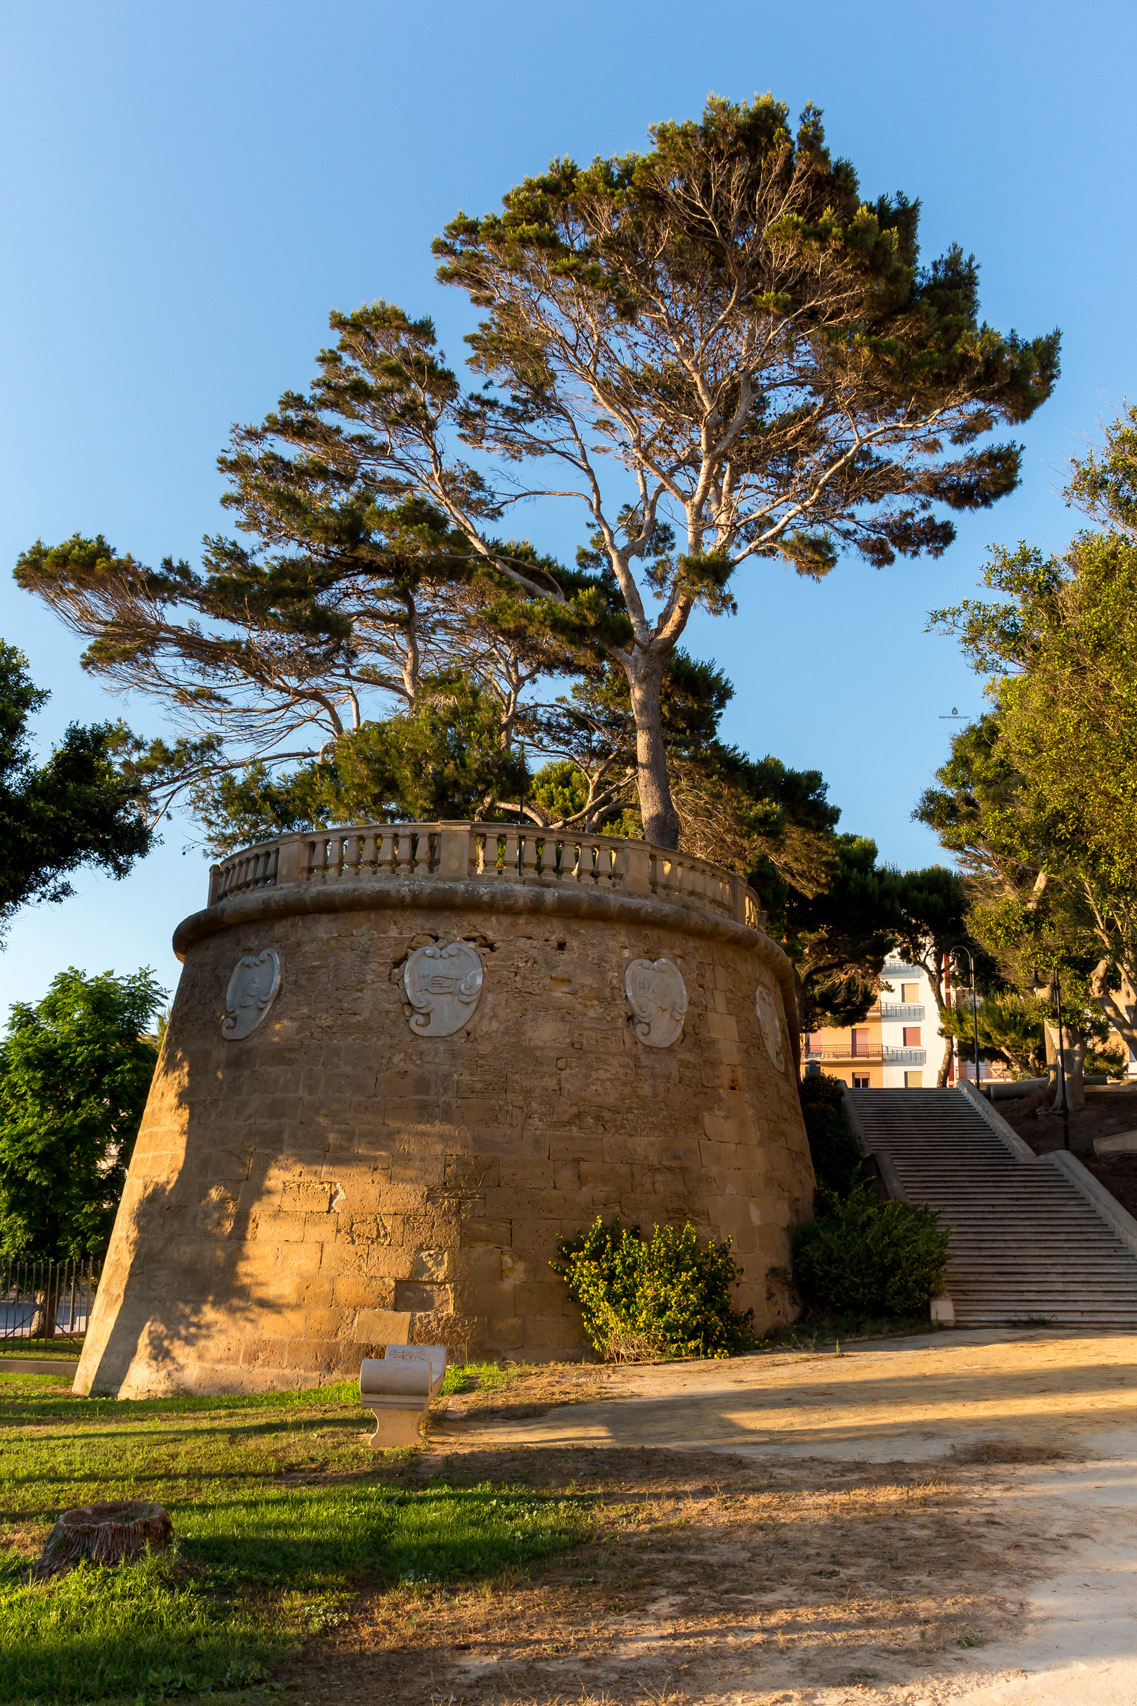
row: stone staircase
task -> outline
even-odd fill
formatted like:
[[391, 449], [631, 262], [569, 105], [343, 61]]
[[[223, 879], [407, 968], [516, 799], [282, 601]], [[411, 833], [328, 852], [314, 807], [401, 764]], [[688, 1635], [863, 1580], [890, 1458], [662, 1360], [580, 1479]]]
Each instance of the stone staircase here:
[[960, 1326], [1033, 1322], [1092, 1327], [1137, 1327], [1137, 1224], [1076, 1160], [1058, 1153], [1036, 1158], [1005, 1122], [969, 1091], [921, 1089], [846, 1091], [846, 1106], [864, 1147], [876, 1156], [889, 1193], [944, 1211], [941, 1223], [952, 1230], [945, 1286]]

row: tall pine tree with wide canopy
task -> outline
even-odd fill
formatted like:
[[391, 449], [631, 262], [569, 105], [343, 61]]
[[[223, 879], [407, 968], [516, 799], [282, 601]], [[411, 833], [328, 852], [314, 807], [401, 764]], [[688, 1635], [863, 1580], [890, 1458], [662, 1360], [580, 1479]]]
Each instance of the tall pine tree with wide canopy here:
[[[917, 247], [918, 204], [900, 195], [865, 202], [851, 164], [831, 158], [815, 108], [792, 131], [785, 106], [766, 96], [741, 106], [712, 97], [700, 120], [654, 127], [650, 151], [579, 166], [565, 159], [506, 193], [500, 213], [452, 220], [436, 244], [442, 281], [465, 290], [482, 317], [468, 342], [476, 384], [465, 387], [438, 350], [433, 325], [383, 301], [331, 319], [335, 336], [307, 393], [289, 391], [262, 424], [238, 429], [223, 465], [245, 541], [208, 540], [204, 574], [170, 561], [154, 572], [90, 539], [26, 552], [18, 576], [92, 639], [87, 662], [117, 680], [164, 696], [188, 727], [181, 744], [137, 755], [141, 771], [171, 787], [259, 760], [314, 759], [364, 725], [363, 697], [376, 691], [405, 715], [424, 676], [459, 668], [479, 692], [498, 695], [508, 745], [525, 690], [544, 673], [617, 672], [629, 697], [638, 816], [649, 841], [676, 846], [683, 812], [673, 793], [664, 708], [675, 653], [693, 611], [732, 612], [735, 575], [755, 558], [781, 558], [802, 574], [823, 577], [847, 548], [875, 563], [944, 550], [954, 535], [949, 512], [989, 506], [1018, 482], [1020, 447], [988, 441], [997, 424], [1024, 422], [1050, 393], [1058, 370], [1058, 336], [1001, 335], [980, 322], [976, 263], [957, 249], [924, 266]], [[534, 497], [567, 501], [580, 517], [581, 559], [569, 570], [508, 536], [513, 505]], [[238, 757], [220, 749], [236, 736], [246, 741]]]
[[[468, 342], [487, 387], [455, 403], [453, 419], [467, 445], [518, 466], [521, 487], [571, 496], [600, 537], [628, 619], [626, 635], [597, 632], [604, 653], [627, 677], [636, 724], [639, 803], [647, 839], [677, 844], [660, 702], [667, 661], [695, 608], [733, 610], [731, 582], [741, 565], [757, 557], [782, 557], [801, 574], [824, 576], [847, 547], [882, 565], [899, 555], [940, 554], [954, 536], [951, 521], [936, 511], [985, 508], [1016, 486], [1021, 452], [1015, 443], [978, 445], [999, 422], [1022, 423], [1048, 397], [1058, 370], [1058, 333], [1030, 339], [998, 334], [979, 320], [976, 264], [956, 247], [927, 267], [918, 262], [918, 205], [901, 195], [864, 202], [851, 164], [830, 158], [818, 110], [807, 107], [795, 137], [784, 106], [765, 95], [747, 106], [711, 98], [700, 121], [655, 126], [652, 151], [579, 166], [565, 159], [506, 193], [501, 214], [455, 218], [435, 245], [443, 281], [464, 288], [484, 317]], [[481, 551], [489, 548], [463, 498], [463, 479], [430, 439], [392, 427], [392, 456]], [[339, 319], [346, 378], [358, 350], [386, 337], [383, 308]], [[529, 600], [557, 596], [503, 560], [498, 566]], [[659, 548], [664, 528], [675, 525], [679, 549]]]

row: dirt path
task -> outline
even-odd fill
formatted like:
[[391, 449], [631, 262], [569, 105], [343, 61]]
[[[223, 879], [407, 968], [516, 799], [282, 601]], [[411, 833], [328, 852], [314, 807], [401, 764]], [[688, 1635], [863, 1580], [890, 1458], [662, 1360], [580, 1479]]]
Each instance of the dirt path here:
[[861, 1461], [932, 1460], [971, 1440], [996, 1439], [1044, 1443], [1077, 1452], [1098, 1450], [1101, 1433], [1137, 1430], [1137, 1335], [1107, 1334], [1074, 1337], [1048, 1332], [977, 1330], [842, 1348], [841, 1352], [802, 1353], [610, 1370], [600, 1402], [555, 1407], [542, 1416], [492, 1422], [463, 1421], [459, 1399], [431, 1435], [437, 1448], [476, 1443], [480, 1448], [554, 1444], [715, 1448], [741, 1454], [832, 1456]]
[[[769, 1471], [814, 1465], [945, 1466], [956, 1498], [970, 1464], [977, 1475], [970, 1498], [952, 1506], [959, 1535], [983, 1523], [1005, 1527], [1003, 1554], [988, 1554], [985, 1568], [1002, 1593], [1002, 1630], [972, 1654], [966, 1633], [924, 1655], [891, 1641], [873, 1606], [856, 1607], [864, 1639], [857, 1666], [840, 1677], [786, 1661], [786, 1644], [775, 1639], [763, 1663], [734, 1630], [737, 1666], [723, 1670], [721, 1643], [706, 1658], [702, 1688], [639, 1697], [740, 1705], [763, 1703], [909, 1702], [917, 1706], [1135, 1706], [1137, 1690], [1137, 1335], [975, 1331], [848, 1347], [842, 1353], [802, 1354], [612, 1371], [604, 1377], [603, 1398], [514, 1420], [448, 1416], [434, 1434], [434, 1450], [452, 1465], [464, 1456], [551, 1457], [568, 1452], [605, 1459], [617, 1452], [716, 1454]], [[625, 1692], [521, 1693], [509, 1688], [494, 1697], [504, 1700], [624, 1700]], [[646, 1651], [679, 1635], [660, 1614], [635, 1630]], [[722, 1591], [736, 1593], [743, 1552], [720, 1560]], [[933, 1543], [915, 1524], [909, 1540], [916, 1549]], [[979, 1615], [954, 1611], [942, 1587], [944, 1616]]]

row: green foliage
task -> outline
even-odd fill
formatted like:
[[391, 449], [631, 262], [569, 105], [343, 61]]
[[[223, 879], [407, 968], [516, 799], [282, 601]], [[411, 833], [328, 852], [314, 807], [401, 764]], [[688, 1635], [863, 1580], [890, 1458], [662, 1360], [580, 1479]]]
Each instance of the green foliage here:
[[847, 833], [831, 837], [823, 879], [815, 888], [787, 886], [774, 899], [771, 909], [774, 933], [781, 937], [802, 981], [803, 1029], [852, 1023], [862, 1017], [876, 998], [883, 962], [894, 941], [899, 915], [891, 872], [877, 864], [877, 844], [869, 838]]
[[801, 1086], [802, 1107], [817, 1183], [815, 1220], [792, 1228], [794, 1282], [809, 1311], [837, 1318], [927, 1316], [929, 1298], [942, 1288], [949, 1234], [939, 1229], [937, 1212], [898, 1201], [881, 1201], [873, 1182], [866, 1179], [860, 1149], [843, 1111], [844, 1084], [834, 1078], [820, 1074], [806, 1077]]
[[977, 1020], [981, 1059], [1000, 1059], [1010, 1066], [1018, 1077], [1031, 1078], [1046, 1075], [1045, 1021], [1048, 1015], [1046, 1006], [1036, 998], [1012, 992], [986, 994], [977, 1004], [974, 1015], [969, 995], [959, 995], [941, 1014], [940, 1033], [955, 1039], [958, 1054], [966, 1062], [973, 1062], [975, 1025]]
[[[249, 1687], [309, 1639], [343, 1622], [360, 1592], [376, 1585], [421, 1591], [430, 1584], [492, 1582], [561, 1552], [588, 1531], [588, 1511], [574, 1498], [503, 1485], [448, 1485], [443, 1476], [422, 1487], [400, 1477], [405, 1454], [376, 1454], [366, 1444], [367, 1427], [353, 1383], [300, 1393], [129, 1401], [77, 1399], [55, 1379], [9, 1375], [0, 1386], [0, 1498], [22, 1514], [20, 1540], [0, 1553], [0, 1701], [16, 1706], [76, 1706], [89, 1701], [151, 1699]], [[178, 1540], [176, 1550], [124, 1568], [81, 1567], [50, 1582], [27, 1584], [27, 1567], [60, 1510], [90, 1501], [138, 1496], [140, 1489], [169, 1509]]]
[[1075, 464], [1068, 495], [1103, 525], [1100, 531], [1084, 531], [1059, 555], [1047, 556], [1033, 547], [996, 551], [983, 576], [997, 601], [968, 600], [932, 619], [957, 634], [974, 667], [986, 675], [991, 711], [955, 736], [949, 758], [922, 799], [917, 813], [958, 856], [969, 884], [971, 929], [994, 956], [1005, 979], [1022, 994], [1041, 993], [1054, 1017], [1053, 976], [1060, 974], [1066, 1018], [1086, 1045], [1100, 1020], [1111, 1022], [1130, 1043], [1137, 1043], [1137, 809], [1132, 779], [1137, 763], [1137, 539], [1133, 495], [1137, 488], [1137, 412], [1132, 410], [1108, 429], [1106, 449]]
[[0, 640], [0, 937], [7, 920], [22, 906], [34, 900], [60, 901], [74, 892], [67, 876], [83, 865], [96, 865], [120, 879], [150, 847], [153, 838], [139, 810], [140, 789], [115, 763], [116, 740], [125, 732], [113, 725], [69, 726], [63, 739], [44, 764], [36, 765], [30, 756], [29, 719], [50, 697], [31, 683], [23, 653]]
[[558, 1260], [551, 1264], [582, 1309], [585, 1331], [595, 1349], [607, 1360], [641, 1360], [685, 1356], [727, 1356], [749, 1348], [753, 1341], [751, 1310], [742, 1315], [733, 1307], [730, 1288], [741, 1274], [730, 1253], [730, 1240], [700, 1247], [697, 1231], [689, 1222], [681, 1229], [656, 1226], [649, 1241], [642, 1240], [638, 1227], [625, 1228], [615, 1220], [607, 1224], [599, 1217], [589, 1231], [557, 1242]]
[[792, 1228], [794, 1281], [807, 1305], [823, 1313], [908, 1316], [927, 1314], [930, 1297], [942, 1289], [949, 1239], [948, 1231], [940, 1229], [938, 1211], [897, 1200], [881, 1202], [870, 1182], [856, 1185], [843, 1201], [833, 1197], [819, 1218]]
[[862, 1159], [859, 1145], [845, 1115], [843, 1101], [845, 1087], [842, 1081], [823, 1073], [807, 1075], [800, 1084], [801, 1105], [819, 1197], [823, 1203], [833, 1196], [844, 1197], [851, 1191], [862, 1173]]
[[517, 798], [527, 788], [524, 756], [504, 742], [499, 708], [477, 683], [457, 673], [425, 680], [413, 711], [363, 726], [338, 740], [327, 755], [290, 773], [274, 774], [263, 764], [252, 765], [242, 774], [226, 774], [198, 786], [194, 797], [215, 849], [226, 851], [296, 829], [361, 822], [458, 820], [495, 814], [498, 798]]
[[165, 995], [148, 969], [122, 978], [111, 973], [88, 977], [73, 968], [57, 976], [38, 1005], [17, 1004], [10, 1009], [8, 1035], [0, 1045], [0, 1253], [59, 1259], [104, 1253], [158, 1057], [154, 1044], [143, 1035]]
[[575, 817], [586, 810], [589, 796], [588, 777], [569, 759], [558, 759], [544, 766], [533, 775], [527, 790], [527, 799], [531, 804], [540, 808], [552, 822]]

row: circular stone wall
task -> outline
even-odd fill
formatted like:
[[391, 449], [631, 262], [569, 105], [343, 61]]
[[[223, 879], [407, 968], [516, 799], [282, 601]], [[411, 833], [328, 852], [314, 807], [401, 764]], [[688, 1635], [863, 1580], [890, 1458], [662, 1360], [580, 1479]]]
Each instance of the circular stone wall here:
[[744, 1274], [737, 1299], [761, 1328], [787, 1316], [788, 1224], [809, 1213], [813, 1180], [798, 1102], [786, 1002], [793, 980], [784, 954], [755, 929], [652, 900], [425, 880], [335, 889], [290, 887], [244, 894], [187, 919], [175, 939], [185, 963], [83, 1352], [76, 1390], [128, 1396], [167, 1390], [218, 1392], [307, 1385], [358, 1373], [360, 1358], [391, 1342], [466, 1342], [471, 1353], [531, 1360], [580, 1356], [586, 1349], [576, 1310], [550, 1266], [557, 1240], [604, 1216], [642, 1225], [693, 1221], [703, 1236], [729, 1237]]

